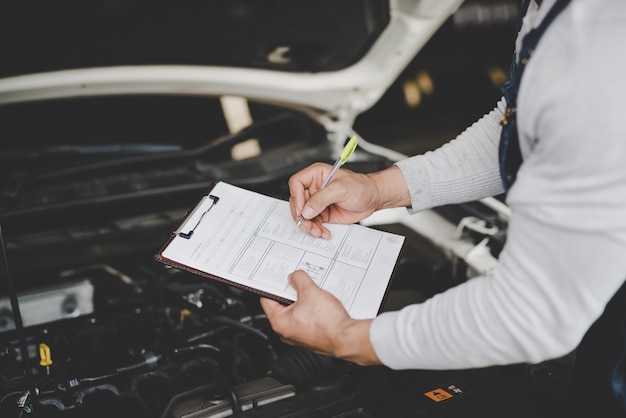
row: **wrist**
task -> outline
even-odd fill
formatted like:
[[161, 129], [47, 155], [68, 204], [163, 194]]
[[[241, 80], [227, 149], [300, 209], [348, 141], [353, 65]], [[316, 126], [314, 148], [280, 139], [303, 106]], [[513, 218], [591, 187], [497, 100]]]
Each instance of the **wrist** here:
[[335, 338], [336, 342], [334, 352], [334, 356], [338, 358], [362, 365], [377, 365], [381, 364], [374, 350], [369, 338], [369, 331], [372, 320], [356, 320], [350, 319], [350, 322], [340, 329]]
[[376, 191], [377, 201], [375, 205], [375, 210], [399, 207], [407, 207], [411, 206], [411, 199], [404, 176], [399, 168], [395, 165], [387, 169], [368, 174], [368, 176], [373, 183]]

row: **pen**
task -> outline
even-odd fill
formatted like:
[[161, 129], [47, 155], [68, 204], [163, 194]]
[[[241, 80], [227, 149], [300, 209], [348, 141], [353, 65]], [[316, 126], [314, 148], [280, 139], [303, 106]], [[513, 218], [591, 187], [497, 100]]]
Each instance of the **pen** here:
[[[348, 159], [353, 153], [356, 148], [357, 144], [357, 136], [352, 136], [347, 143], [342, 151], [340, 155], [335, 162], [329, 174], [321, 185], [320, 190], [324, 188], [332, 179], [338, 170]], [[299, 219], [294, 228], [297, 229], [301, 225], [305, 218], [301, 215]]]

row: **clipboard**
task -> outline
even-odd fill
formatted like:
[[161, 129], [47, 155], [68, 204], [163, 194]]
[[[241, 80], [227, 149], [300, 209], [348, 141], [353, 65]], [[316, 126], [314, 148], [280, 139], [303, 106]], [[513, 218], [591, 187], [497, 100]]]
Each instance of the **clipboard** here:
[[[214, 188], [217, 182], [213, 182], [210, 186], [206, 193], [186, 215], [178, 229], [173, 232], [168, 240], [162, 247], [158, 253], [154, 256], [155, 260], [171, 267], [190, 272], [196, 275], [216, 281], [275, 300], [285, 305], [293, 303], [293, 300], [278, 296], [272, 293], [263, 291], [256, 288], [238, 283], [200, 269], [194, 268], [163, 256], [163, 252], [172, 242], [177, 237], [186, 239], [190, 239], [202, 220], [219, 201], [219, 196], [212, 195], [211, 192]], [[208, 199], [211, 203], [210, 207], [201, 211], [202, 204]], [[185, 233], [184, 228], [192, 219], [195, 222], [187, 228]], [[196, 221], [196, 214], [200, 214]]]
[[299, 269], [305, 270], [318, 285], [338, 297], [350, 315], [357, 319], [372, 318], [377, 315], [384, 300], [404, 242], [405, 237], [359, 225], [327, 225], [333, 234], [330, 240], [314, 237], [299, 229], [294, 229], [295, 222], [291, 216], [288, 202], [222, 182], [212, 184], [155, 256], [156, 260], [166, 265], [266, 297], [287, 305], [294, 302], [298, 297], [288, 282], [288, 274]]

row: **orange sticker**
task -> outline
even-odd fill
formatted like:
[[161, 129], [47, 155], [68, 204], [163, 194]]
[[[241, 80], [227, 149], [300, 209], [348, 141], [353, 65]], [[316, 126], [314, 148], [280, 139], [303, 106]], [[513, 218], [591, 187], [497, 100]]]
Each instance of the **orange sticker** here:
[[453, 397], [453, 395], [446, 391], [440, 388], [433, 390], [425, 393], [423, 394], [436, 402], [440, 402], [449, 399]]

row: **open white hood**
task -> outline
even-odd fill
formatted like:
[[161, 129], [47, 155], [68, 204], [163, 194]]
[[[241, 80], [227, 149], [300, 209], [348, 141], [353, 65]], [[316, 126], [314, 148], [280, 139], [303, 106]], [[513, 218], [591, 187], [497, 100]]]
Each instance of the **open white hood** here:
[[[248, 98], [303, 109], [350, 125], [356, 116], [373, 105], [438, 28], [461, 4], [463, 0], [391, 0], [389, 6], [389, 23], [357, 62], [335, 71], [302, 72], [222, 66], [194, 65], [126, 65], [68, 69], [6, 77], [0, 80], [0, 104], [49, 99], [111, 95], [233, 95], [244, 96]], [[282, 52], [279, 47], [275, 52], [279, 61]]]

